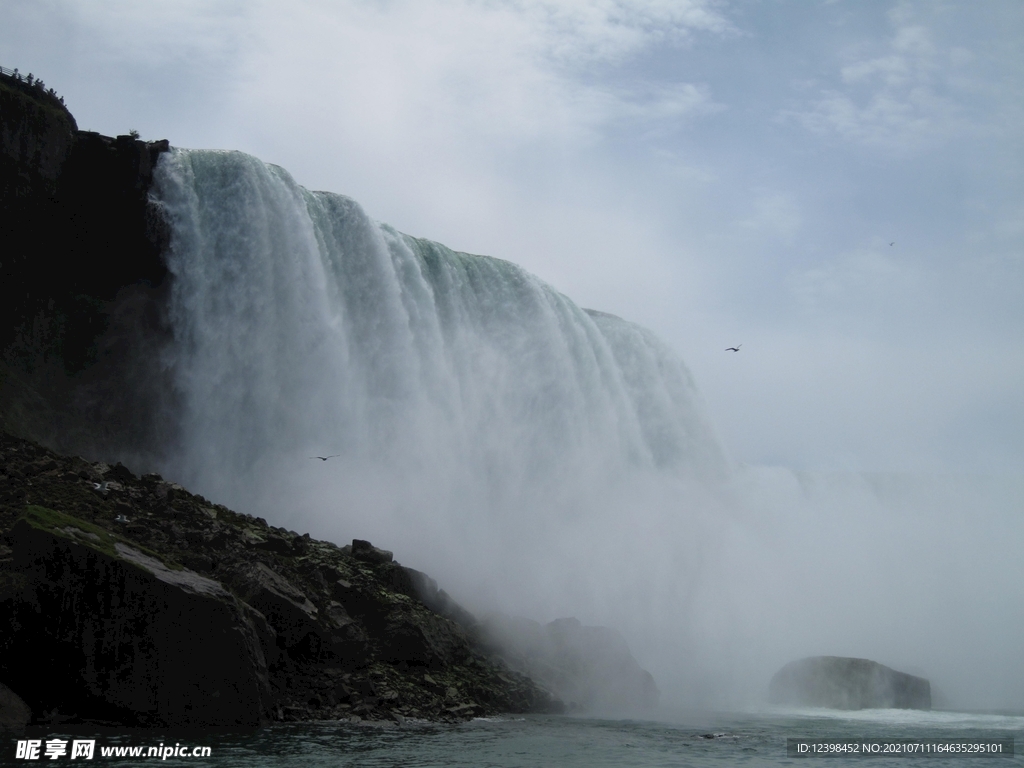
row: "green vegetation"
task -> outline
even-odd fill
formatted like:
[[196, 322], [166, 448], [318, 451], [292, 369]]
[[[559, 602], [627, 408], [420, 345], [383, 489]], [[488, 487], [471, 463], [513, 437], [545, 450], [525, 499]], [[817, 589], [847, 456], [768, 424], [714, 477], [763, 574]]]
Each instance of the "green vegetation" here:
[[[63, 512], [36, 505], [28, 505], [21, 518], [34, 528], [88, 547], [119, 560], [125, 560], [116, 549], [116, 544], [121, 543], [158, 560], [171, 570], [182, 570], [183, 566], [150, 549], [130, 540], [112, 533], [106, 529]], [[76, 529], [81, 535], [74, 533]]]

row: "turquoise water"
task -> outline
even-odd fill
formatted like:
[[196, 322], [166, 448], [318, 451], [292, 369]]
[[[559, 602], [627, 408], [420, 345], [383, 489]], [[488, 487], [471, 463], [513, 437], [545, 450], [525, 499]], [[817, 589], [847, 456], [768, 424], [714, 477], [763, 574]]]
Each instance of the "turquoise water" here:
[[[455, 726], [408, 722], [403, 725], [329, 722], [278, 725], [253, 734], [97, 734], [96, 763], [124, 765], [289, 766], [315, 768], [319, 766], [508, 768], [551, 766], [602, 768], [747, 765], [756, 766], [820, 764], [820, 760], [787, 757], [786, 738], [923, 739], [952, 738], [971, 740], [1015, 739], [1019, 752], [1024, 752], [1024, 716], [1017, 714], [986, 714], [869, 710], [853, 713], [836, 713], [820, 710], [759, 712], [755, 713], [679, 713], [660, 721], [617, 720], [550, 716], [505, 717], [476, 720]], [[99, 756], [99, 746], [155, 744], [200, 744], [211, 747], [210, 758], [130, 759]], [[1016, 765], [1024, 762], [1024, 755], [1005, 758], [932, 757], [875, 758], [827, 758], [824, 765], [866, 764], [899, 766], [924, 760], [929, 766]], [[37, 733], [32, 738], [49, 738], [58, 734]], [[14, 744], [11, 740], [6, 757], [13, 757]], [[66, 758], [46, 763], [62, 764]]]

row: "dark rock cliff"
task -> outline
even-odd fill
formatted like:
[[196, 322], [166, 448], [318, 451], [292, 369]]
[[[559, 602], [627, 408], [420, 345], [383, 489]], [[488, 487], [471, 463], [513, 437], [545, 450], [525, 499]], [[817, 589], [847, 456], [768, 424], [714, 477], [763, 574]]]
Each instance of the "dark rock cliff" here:
[[153, 361], [168, 332], [164, 314], [168, 281], [161, 254], [167, 240], [167, 227], [147, 196], [158, 155], [169, 148], [166, 141], [146, 143], [128, 135], [112, 138], [78, 130], [74, 118], [52, 94], [22, 80], [0, 74], [0, 334], [0, 417], [8, 429], [65, 450], [102, 452], [134, 441], [164, 439], [156, 405], [141, 398], [154, 387], [124, 385], [163, 375]]
[[42, 87], [11, 76], [0, 74], [0, 195], [5, 201], [31, 200], [56, 193], [57, 180], [74, 143], [77, 125], [73, 117], [60, 101], [48, 94]]
[[492, 656], [460, 624], [430, 609], [419, 596], [426, 575], [395, 563], [390, 553], [358, 540], [344, 548], [287, 531], [213, 503], [153, 474], [137, 478], [127, 468], [62, 456], [29, 441], [0, 432], [0, 683], [27, 704], [35, 723], [98, 722], [127, 725], [256, 725], [271, 719], [351, 718], [456, 720], [502, 712], [558, 711], [560, 704], [541, 687]]
[[929, 680], [900, 672], [866, 659], [825, 656], [807, 658], [786, 664], [772, 679], [769, 688], [769, 699], [775, 703], [849, 710], [871, 708], [931, 709], [931, 691]]

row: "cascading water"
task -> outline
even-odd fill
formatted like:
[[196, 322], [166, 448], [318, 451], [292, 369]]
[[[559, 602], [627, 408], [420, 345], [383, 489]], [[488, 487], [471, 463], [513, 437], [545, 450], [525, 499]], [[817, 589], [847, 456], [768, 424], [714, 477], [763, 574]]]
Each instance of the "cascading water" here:
[[[665, 690], [720, 704], [733, 690], [758, 699], [775, 668], [803, 654], [869, 655], [898, 667], [902, 659], [958, 671], [960, 689], [1014, 688], [1004, 671], [1015, 651], [1007, 639], [1024, 626], [1024, 612], [975, 612], [992, 639], [973, 668], [960, 660], [961, 649], [977, 635], [946, 628], [949, 604], [991, 582], [1023, 584], [1004, 551], [1021, 522], [1012, 513], [1020, 488], [964, 494], [930, 490], [889, 498], [863, 478], [846, 478], [848, 488], [785, 471], [731, 467], [703, 414], [693, 381], [681, 361], [651, 334], [614, 316], [587, 311], [510, 262], [458, 253], [374, 222], [348, 197], [302, 189], [281, 169], [240, 153], [175, 150], [159, 160], [153, 194], [171, 222], [172, 342], [164, 360], [177, 389], [171, 410], [178, 442], [162, 458], [162, 473], [230, 506], [340, 543], [357, 536], [394, 550], [403, 563], [426, 570], [472, 608], [496, 608], [545, 620], [567, 615], [620, 628]], [[946, 562], [966, 551], [983, 568], [950, 582]], [[980, 498], [990, 511], [970, 518], [961, 511]]]
[[185, 396], [184, 434], [196, 481], [209, 485], [203, 469], [212, 465], [244, 475], [265, 455], [328, 451], [348, 460], [392, 462], [402, 473], [430, 465], [433, 483], [447, 480], [436, 473], [438, 460], [473, 476], [515, 484], [538, 482], [569, 472], [656, 468], [704, 474], [725, 472], [723, 457], [699, 408], [693, 382], [683, 365], [648, 332], [608, 315], [586, 311], [510, 262], [453, 252], [440, 245], [406, 236], [369, 219], [352, 200], [335, 194], [307, 192], [282, 170], [236, 152], [177, 151], [159, 165], [156, 194], [174, 225], [169, 265], [174, 278], [173, 315], [176, 377]]
[[[180, 448], [175, 474], [215, 497], [250, 508], [266, 509], [268, 471], [282, 465], [305, 477], [310, 469], [364, 487], [367, 476], [391, 491], [369, 492], [371, 508], [345, 510], [355, 520], [390, 510], [409, 515], [439, 505], [472, 506], [477, 516], [535, 508], [542, 497], [572, 505], [575, 491], [615, 481], [629, 474], [660, 471], [691, 477], [723, 478], [728, 466], [700, 409], [692, 379], [680, 361], [648, 332], [609, 315], [581, 310], [564, 296], [509, 262], [453, 252], [438, 244], [406, 236], [371, 220], [347, 197], [303, 190], [281, 169], [236, 152], [177, 151], [159, 164], [156, 194], [174, 227], [169, 266], [174, 278], [172, 317], [175, 339], [172, 364], [181, 395]], [[338, 454], [331, 467], [302, 467], [310, 455]]]

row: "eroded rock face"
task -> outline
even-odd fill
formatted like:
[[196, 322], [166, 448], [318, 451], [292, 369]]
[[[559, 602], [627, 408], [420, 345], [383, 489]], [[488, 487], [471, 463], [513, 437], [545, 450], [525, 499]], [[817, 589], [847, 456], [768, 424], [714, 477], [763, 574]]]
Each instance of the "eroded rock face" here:
[[870, 660], [844, 657], [823, 656], [802, 659], [786, 665], [771, 679], [768, 698], [774, 703], [798, 706], [809, 706], [848, 710], [874, 708], [931, 709], [931, 689], [929, 681], [923, 678], [899, 672]]

